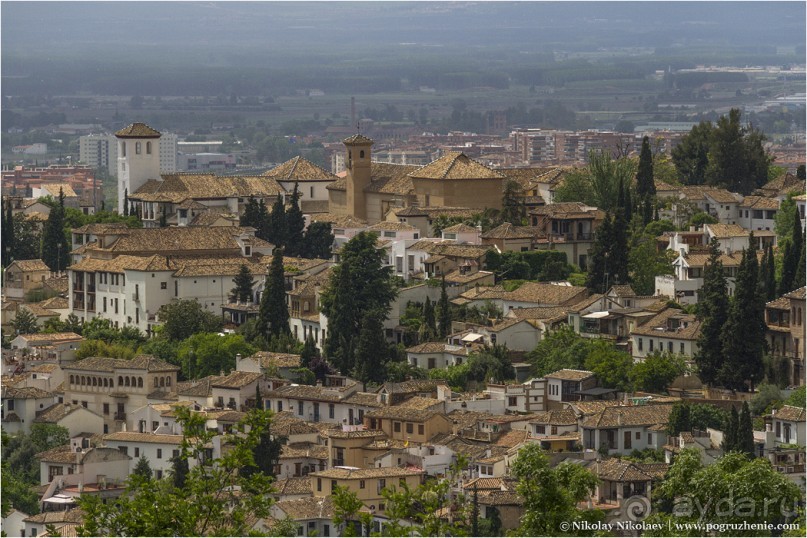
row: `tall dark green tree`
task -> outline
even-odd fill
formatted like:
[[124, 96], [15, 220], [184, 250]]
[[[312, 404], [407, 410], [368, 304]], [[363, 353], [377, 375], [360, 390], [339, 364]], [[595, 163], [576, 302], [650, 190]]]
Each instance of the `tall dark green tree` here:
[[125, 189], [124, 195], [123, 214], [127, 218], [130, 214], [129, 200], [128, 193], [128, 189]]
[[246, 264], [241, 264], [239, 272], [234, 279], [235, 287], [231, 290], [230, 297], [230, 302], [237, 302], [252, 303], [252, 292], [255, 282], [251, 271]]
[[329, 329], [325, 347], [327, 358], [334, 360], [336, 365], [344, 372], [348, 372], [352, 366], [350, 355], [355, 346], [355, 340], [361, 332], [362, 321], [365, 317], [365, 313], [372, 311], [377, 313], [383, 322], [389, 312], [391, 301], [397, 296], [397, 291], [391, 279], [391, 267], [384, 266], [384, 255], [376, 246], [377, 235], [369, 232], [360, 232], [342, 247], [342, 261], [333, 270], [328, 284], [321, 294], [322, 311], [328, 318]]
[[2, 267], [5, 268], [13, 261], [13, 256], [15, 245], [15, 229], [11, 201], [7, 199], [6, 203], [2, 204], [3, 211], [1, 227], [2, 225]]
[[306, 230], [304, 238], [302, 257], [308, 258], [331, 259], [332, 255], [332, 250], [335, 238], [332, 232], [331, 224], [326, 222], [312, 222]]
[[268, 341], [273, 337], [277, 337], [286, 334], [290, 334], [289, 322], [290, 318], [286, 301], [285, 281], [283, 261], [283, 252], [282, 248], [275, 248], [260, 303], [257, 327], [259, 334], [264, 335]]
[[516, 226], [521, 226], [526, 219], [526, 206], [524, 200], [524, 193], [520, 184], [514, 180], [508, 180], [505, 185], [502, 202], [502, 206], [501, 221], [508, 222]]
[[646, 225], [652, 220], [653, 200], [655, 193], [655, 188], [653, 168], [653, 157], [648, 136], [644, 136], [641, 148], [637, 173], [636, 177], [637, 181], [636, 192], [639, 202], [644, 225]]
[[446, 287], [445, 276], [443, 275], [441, 283], [441, 294], [437, 309], [439, 320], [439, 333], [440, 338], [446, 338], [451, 331], [452, 318], [449, 300]]
[[425, 341], [431, 341], [437, 336], [437, 332], [435, 312], [435, 308], [429, 297], [427, 295], [423, 309], [423, 317], [425, 330], [424, 333]]
[[775, 269], [775, 261], [772, 247], [770, 244], [766, 249], [761, 263], [760, 264], [760, 270], [759, 283], [762, 289], [763, 296], [767, 302], [775, 299], [777, 291]]
[[797, 168], [797, 170], [796, 175], [799, 180], [804, 181], [807, 179], [807, 172], [804, 164], [800, 164]]
[[588, 270], [586, 285], [588, 289], [595, 293], [606, 293], [608, 282], [608, 275], [611, 271], [608, 259], [613, 241], [613, 221], [611, 216], [607, 213], [603, 221], [597, 230]]
[[56, 271], [65, 270], [69, 263], [69, 258], [70, 244], [66, 239], [64, 227], [65, 214], [64, 201], [65, 196], [61, 188], [58, 202], [51, 210], [44, 226], [42, 239], [43, 243], [42, 254], [43, 260], [52, 271]]
[[690, 405], [685, 402], [678, 402], [673, 405], [669, 418], [667, 431], [669, 436], [677, 436], [682, 432], [688, 432], [692, 429], [690, 417]]
[[711, 185], [725, 188], [746, 195], [767, 182], [768, 166], [771, 160], [762, 146], [765, 139], [764, 135], [752, 127], [746, 127], [741, 124], [741, 112], [737, 109], [732, 109], [727, 116], [720, 117], [712, 133], [709, 149], [708, 164], [706, 171], [706, 182]]
[[759, 272], [756, 251], [754, 247], [755, 240], [752, 233], [749, 240], [750, 247], [744, 251], [736, 279], [734, 296], [729, 309], [729, 314], [722, 335], [723, 363], [720, 369], [719, 380], [726, 388], [745, 391], [749, 389], [748, 382], [751, 390], [762, 378], [764, 374], [763, 356], [765, 351], [765, 339], [766, 327], [764, 319], [764, 310], [765, 304], [758, 285]]
[[320, 356], [319, 352], [314, 341], [313, 337], [309, 332], [309, 335], [307, 336], [301, 353], [300, 360], [301, 367], [308, 368], [312, 361]]
[[750, 458], [755, 457], [753, 427], [749, 405], [747, 401], [743, 402], [738, 422], [736, 438], [737, 438], [737, 451], [744, 453]]
[[286, 231], [285, 240], [286, 249], [287, 256], [299, 256], [304, 248], [304, 238], [305, 218], [300, 208], [300, 195], [296, 181], [292, 193], [290, 205], [285, 215]]
[[286, 243], [286, 228], [287, 230], [285, 205], [282, 196], [278, 195], [272, 209], [269, 220], [269, 235], [266, 240], [278, 247], [283, 247]]
[[244, 206], [244, 210], [239, 219], [239, 225], [243, 227], [252, 227], [258, 230], [260, 226], [260, 214], [258, 201], [251, 195]]
[[612, 242], [608, 251], [608, 272], [611, 276], [609, 280], [609, 284], [625, 284], [629, 282], [629, 257], [630, 251], [628, 238], [629, 228], [628, 223], [624, 215], [624, 210], [617, 209], [612, 230]]
[[389, 358], [386, 351], [388, 347], [384, 338], [383, 320], [386, 314], [380, 311], [368, 310], [361, 321], [361, 331], [355, 347], [355, 355], [354, 376], [365, 384], [369, 382], [381, 383], [385, 381], [386, 375], [386, 364]]
[[800, 217], [798, 211], [793, 211], [794, 221], [791, 231], [791, 237], [789, 242], [785, 244], [782, 262], [782, 268], [781, 277], [779, 285], [779, 296], [798, 288], [796, 275], [799, 270], [799, 260], [803, 257], [801, 252], [805, 249]]
[[738, 451], [738, 436], [739, 416], [736, 407], [732, 406], [731, 410], [728, 416], [724, 430], [723, 442], [721, 448], [726, 452]]
[[698, 350], [694, 358], [698, 368], [698, 374], [702, 382], [708, 385], [717, 382], [721, 366], [723, 362], [723, 343], [722, 336], [723, 328], [728, 318], [729, 304], [726, 280], [722, 263], [719, 258], [721, 254], [717, 240], [713, 237], [710, 247], [710, 256], [704, 271], [704, 285], [699, 291], [698, 317], [701, 321], [701, 329], [698, 339]]
[[706, 171], [709, 161], [709, 152], [713, 128], [711, 122], [705, 121], [695, 126], [682, 138], [681, 143], [672, 150], [671, 154], [673, 162], [683, 183], [690, 185], [701, 185], [706, 183]]

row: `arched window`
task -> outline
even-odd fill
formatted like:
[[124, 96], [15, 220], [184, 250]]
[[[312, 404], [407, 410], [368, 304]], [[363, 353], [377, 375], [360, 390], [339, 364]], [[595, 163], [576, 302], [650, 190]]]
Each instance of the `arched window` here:
[[102, 381], [103, 387], [108, 387], [108, 382], [107, 378], [103, 378], [103, 383]]
[[81, 376], [81, 380], [80, 385], [85, 385], [85, 376]]
[[142, 143], [138, 141], [136, 142], [135, 143], [135, 151], [137, 155], [141, 154], [142, 148]]
[[171, 379], [170, 377], [166, 377], [166, 386], [169, 387], [171, 386]]
[[118, 384], [119, 387], [124, 385], [123, 377], [119, 375]]
[[69, 382], [70, 384], [74, 384], [74, 377], [75, 376], [71, 375], [69, 377]]
[[162, 377], [160, 377], [159, 380], [159, 385], [161, 388], [165, 386], [164, 382], [164, 378]]
[[124, 384], [126, 387], [130, 386], [130, 379], [128, 376], [124, 378]]
[[97, 378], [95, 377], [93, 377], [91, 378], [92, 382], [92, 386], [97, 386]]
[[360, 153], [360, 157], [362, 160], [365, 156], [365, 154], [364, 150], [361, 150]]
[[143, 386], [143, 381], [142, 377], [138, 377], [138, 382], [137, 384], [138, 388], [142, 388]]
[[147, 141], [146, 144], [146, 152], [147, 154], [151, 154], [152, 152], [152, 143], [151, 141]]
[[126, 157], [126, 145], [125, 141], [122, 141], [121, 144], [121, 155], [122, 157]]
[[114, 380], [115, 379], [111, 378], [109, 380], [109, 387], [114, 387]]

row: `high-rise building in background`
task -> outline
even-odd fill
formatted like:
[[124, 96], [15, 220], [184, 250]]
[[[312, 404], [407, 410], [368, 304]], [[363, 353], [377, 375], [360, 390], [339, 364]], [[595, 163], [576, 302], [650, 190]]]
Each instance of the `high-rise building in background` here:
[[107, 171], [110, 176], [114, 176], [117, 172], [117, 149], [116, 138], [110, 134], [92, 134], [79, 137], [79, 159], [82, 164], [85, 164], [97, 170], [103, 169]]

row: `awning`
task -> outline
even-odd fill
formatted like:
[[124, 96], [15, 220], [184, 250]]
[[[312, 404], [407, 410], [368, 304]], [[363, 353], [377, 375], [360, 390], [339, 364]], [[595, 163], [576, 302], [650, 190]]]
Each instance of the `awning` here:
[[595, 312], [587, 314], [582, 316], [582, 318], [587, 319], [599, 319], [607, 317], [610, 313], [607, 311], [602, 311], [598, 312]]
[[476, 333], [470, 333], [465, 336], [462, 339], [463, 342], [474, 342], [483, 338], [483, 335]]

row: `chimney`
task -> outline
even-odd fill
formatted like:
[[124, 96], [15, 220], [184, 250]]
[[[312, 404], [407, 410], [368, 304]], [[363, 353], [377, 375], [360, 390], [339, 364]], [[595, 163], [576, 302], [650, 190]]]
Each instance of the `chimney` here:
[[237, 354], [236, 355], [236, 364], [238, 364], [242, 359], [242, 355], [239, 353]]

